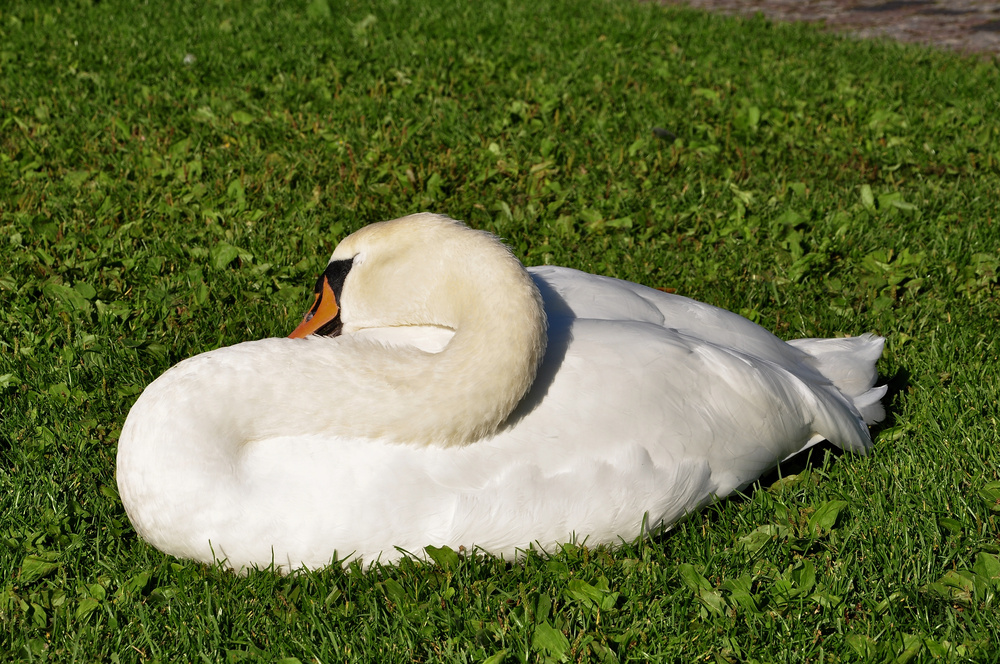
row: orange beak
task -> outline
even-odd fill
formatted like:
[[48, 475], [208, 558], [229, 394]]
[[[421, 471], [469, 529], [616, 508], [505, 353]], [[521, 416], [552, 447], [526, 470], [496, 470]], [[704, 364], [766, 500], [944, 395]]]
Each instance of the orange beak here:
[[323, 277], [322, 289], [317, 292], [312, 306], [296, 329], [290, 334], [288, 338], [304, 338], [320, 329], [335, 319], [339, 313], [339, 309], [336, 298], [327, 278]]

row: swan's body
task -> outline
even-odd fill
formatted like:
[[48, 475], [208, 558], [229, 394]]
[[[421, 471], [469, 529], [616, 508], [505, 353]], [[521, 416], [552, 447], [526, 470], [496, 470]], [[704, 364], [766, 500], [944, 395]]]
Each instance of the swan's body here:
[[510, 557], [534, 544], [546, 548], [575, 538], [594, 545], [633, 539], [750, 483], [779, 461], [824, 438], [844, 448], [863, 453], [871, 444], [866, 424], [882, 417], [874, 366], [883, 345], [879, 337], [784, 342], [742, 317], [695, 301], [616, 280], [550, 266], [526, 271], [495, 238], [430, 214], [364, 228], [343, 241], [330, 262], [343, 270], [339, 336], [260, 340], [212, 351], [184, 361], [153, 382], [136, 402], [122, 430], [118, 457], [118, 482], [123, 503], [139, 534], [165, 553], [204, 561], [221, 560], [230, 566], [322, 567], [334, 558], [395, 561], [403, 550], [419, 554], [426, 545], [480, 548]]

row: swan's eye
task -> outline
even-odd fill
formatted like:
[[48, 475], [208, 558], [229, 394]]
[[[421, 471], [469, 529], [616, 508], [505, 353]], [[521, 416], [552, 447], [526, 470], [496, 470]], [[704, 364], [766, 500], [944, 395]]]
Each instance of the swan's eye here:
[[345, 259], [331, 261], [317, 283], [317, 293], [321, 293], [324, 279], [326, 280], [338, 301], [340, 300], [344, 282], [348, 273], [354, 265], [354, 261]]

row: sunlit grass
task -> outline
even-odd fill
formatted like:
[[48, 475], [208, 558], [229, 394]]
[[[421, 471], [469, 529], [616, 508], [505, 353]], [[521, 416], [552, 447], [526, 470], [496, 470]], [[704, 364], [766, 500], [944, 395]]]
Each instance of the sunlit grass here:
[[[0, 651], [13, 661], [150, 661], [627, 661], [984, 661], [999, 642], [1000, 551], [997, 350], [1000, 182], [1000, 76], [996, 64], [909, 47], [843, 40], [803, 27], [727, 19], [627, 2], [348, 3], [130, 3], [108, 0], [55, 7], [17, 1], [0, 7], [0, 548]], [[695, 515], [668, 535], [608, 551], [574, 546], [517, 563], [436, 551], [434, 563], [408, 563], [369, 571], [332, 569], [283, 579], [265, 571], [242, 577], [164, 556], [136, 539], [114, 491], [116, 438], [131, 402], [147, 383], [179, 359], [219, 346], [291, 331], [333, 246], [346, 233], [370, 222], [429, 208], [503, 235], [526, 264], [556, 263], [665, 288], [737, 311], [788, 338], [876, 332], [889, 338], [881, 370], [891, 385], [890, 414], [868, 458], [818, 453], [786, 466], [782, 482]]]

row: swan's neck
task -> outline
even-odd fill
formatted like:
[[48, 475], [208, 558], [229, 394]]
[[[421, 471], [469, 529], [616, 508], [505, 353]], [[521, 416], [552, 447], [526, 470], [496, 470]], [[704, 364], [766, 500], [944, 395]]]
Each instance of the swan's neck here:
[[526, 270], [501, 247], [503, 258], [485, 272], [481, 266], [457, 266], [440, 291], [429, 296], [434, 317], [415, 323], [440, 325], [454, 330], [454, 337], [440, 353], [428, 353], [411, 348], [382, 346], [353, 337], [350, 323], [345, 323], [345, 335], [333, 340], [309, 339], [314, 346], [326, 345], [334, 355], [351, 355], [354, 363], [328, 375], [328, 382], [337, 383], [340, 370], [350, 375], [350, 381], [361, 381], [339, 392], [352, 409], [343, 425], [350, 428], [350, 435], [420, 444], [463, 445], [493, 434], [531, 387], [546, 348], [546, 319], [540, 294]]
[[545, 352], [546, 340], [546, 320], [540, 294], [528, 275], [518, 263], [523, 279], [503, 281], [503, 286], [487, 283], [476, 285], [473, 291], [480, 294], [479, 300], [467, 304], [456, 326], [454, 338], [439, 355], [420, 358], [429, 367], [428, 384], [412, 386], [415, 391], [425, 389], [426, 411], [437, 421], [430, 425], [437, 432], [429, 436], [413, 431], [413, 440], [431, 440], [446, 444], [464, 444], [492, 434], [506, 419], [531, 387]]

